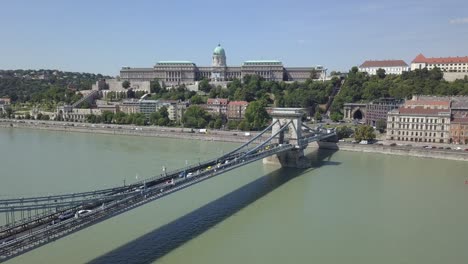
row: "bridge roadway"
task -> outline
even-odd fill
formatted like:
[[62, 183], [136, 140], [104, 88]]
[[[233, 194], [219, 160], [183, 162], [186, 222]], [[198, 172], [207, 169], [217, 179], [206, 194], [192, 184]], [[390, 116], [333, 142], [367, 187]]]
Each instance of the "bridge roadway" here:
[[[152, 201], [156, 200], [169, 194], [173, 193], [210, 178], [269, 156], [293, 149], [295, 146], [288, 144], [269, 144], [260, 148], [256, 147], [254, 151], [246, 155], [247, 152], [236, 153], [225, 156], [220, 159], [216, 159], [169, 173], [163, 177], [156, 177], [132, 185], [123, 189], [117, 189], [112, 192], [103, 192], [117, 198], [108, 200], [104, 203], [104, 197], [95, 204], [90, 213], [78, 217], [76, 216], [54, 224], [49, 221], [56, 218], [65, 211], [56, 212], [51, 216], [44, 217], [45, 221], [37, 221], [35, 225], [29, 225], [17, 226], [17, 232], [3, 231], [3, 239], [0, 245], [0, 261], [4, 261], [23, 253], [89, 226]], [[71, 210], [75, 210], [82, 207], [74, 206]], [[190, 172], [193, 176], [188, 176]]]

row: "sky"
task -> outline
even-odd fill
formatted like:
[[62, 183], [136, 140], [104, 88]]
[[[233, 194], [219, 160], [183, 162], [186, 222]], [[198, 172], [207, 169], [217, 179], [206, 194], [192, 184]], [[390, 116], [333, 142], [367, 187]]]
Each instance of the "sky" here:
[[115, 76], [123, 66], [138, 67], [152, 67], [159, 60], [189, 60], [200, 66], [210, 66], [213, 48], [220, 42], [226, 52], [228, 66], [241, 65], [244, 60], [266, 59], [279, 60], [286, 66], [309, 66], [322, 65], [329, 70], [347, 71], [353, 66], [360, 65], [364, 60], [403, 59], [408, 63], [421, 52], [427, 57], [468, 56], [468, 0], [430, 0], [356, 1], [336, 0], [323, 1], [307, 0], [241, 0], [229, 1], [199, 0], [195, 1], [167, 0], [99, 0], [28, 0], [5, 1], [1, 3], [0, 28], [0, 69], [56, 69], [68, 71], [100, 73]]

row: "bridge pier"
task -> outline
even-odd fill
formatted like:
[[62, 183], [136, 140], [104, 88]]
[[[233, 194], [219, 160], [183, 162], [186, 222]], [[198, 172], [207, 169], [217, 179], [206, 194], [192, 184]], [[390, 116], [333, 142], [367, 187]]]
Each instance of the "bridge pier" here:
[[[302, 140], [302, 125], [303, 109], [299, 108], [273, 108], [270, 114], [273, 118], [272, 122], [276, 124], [272, 128], [272, 135], [278, 134], [272, 139], [272, 143], [285, 144], [291, 144], [296, 147], [292, 150], [273, 155], [263, 159], [263, 164], [276, 164], [285, 167], [302, 168], [306, 168], [310, 167], [310, 160], [304, 156], [304, 150], [307, 146], [307, 142]], [[287, 126], [287, 129], [277, 134], [283, 126]]]
[[281, 153], [264, 158], [263, 161], [264, 164], [272, 164], [279, 165], [283, 167], [298, 168], [306, 168], [310, 167], [311, 162], [308, 158], [304, 156], [304, 150], [302, 149], [293, 149], [293, 150]]

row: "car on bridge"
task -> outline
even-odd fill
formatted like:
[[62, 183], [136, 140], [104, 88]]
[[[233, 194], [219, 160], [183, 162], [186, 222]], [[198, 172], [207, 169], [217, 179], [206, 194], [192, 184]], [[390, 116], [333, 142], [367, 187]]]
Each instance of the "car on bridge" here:
[[88, 213], [92, 212], [92, 210], [80, 210], [76, 212], [75, 217], [76, 218], [78, 218], [86, 214], [90, 214]]
[[59, 214], [58, 220], [63, 221], [73, 217], [75, 214], [75, 212], [73, 211], [68, 211], [70, 212], [66, 212], [60, 215]]

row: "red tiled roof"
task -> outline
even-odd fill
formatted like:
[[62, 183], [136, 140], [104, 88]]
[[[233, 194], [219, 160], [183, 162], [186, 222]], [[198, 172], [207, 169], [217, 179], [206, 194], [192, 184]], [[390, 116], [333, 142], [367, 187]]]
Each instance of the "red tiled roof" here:
[[373, 67], [396, 67], [400, 66], [403, 67], [407, 67], [408, 65], [402, 60], [382, 60], [378, 61], [377, 59], [376, 61], [370, 60], [366, 60], [360, 67], [360, 68]]
[[468, 56], [462, 57], [442, 57], [438, 58], [434, 57], [430, 58], [426, 58], [423, 54], [419, 54], [412, 62], [413, 63], [430, 63], [435, 64], [440, 63], [438, 64], [455, 63], [468, 63]]
[[419, 105], [424, 106], [422, 105], [439, 106], [444, 106], [449, 107], [450, 105], [450, 101], [432, 101], [426, 100], [409, 100], [405, 102], [405, 105], [412, 106]]
[[244, 101], [233, 101], [229, 102], [229, 105], [248, 105], [248, 102]]
[[411, 114], [430, 115], [437, 115], [440, 113], [449, 111], [449, 109], [437, 109], [425, 108], [421, 106], [422, 107], [414, 107], [410, 108], [406, 107], [400, 107], [399, 109], [399, 113], [402, 114]]

